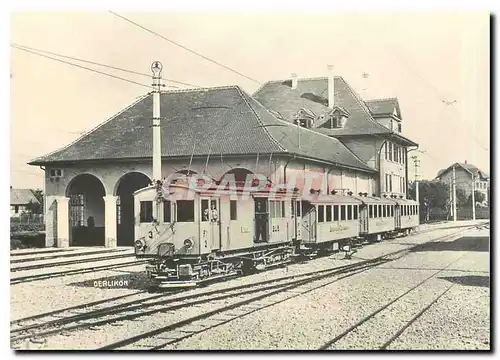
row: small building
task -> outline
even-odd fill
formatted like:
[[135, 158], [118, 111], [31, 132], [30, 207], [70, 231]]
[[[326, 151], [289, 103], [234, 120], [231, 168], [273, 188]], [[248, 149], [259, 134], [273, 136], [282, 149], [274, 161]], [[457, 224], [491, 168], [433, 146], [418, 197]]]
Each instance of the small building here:
[[41, 204], [30, 189], [13, 189], [11, 186], [10, 191], [10, 209], [11, 217], [19, 217], [23, 213], [27, 213], [31, 212], [29, 208], [30, 204]]
[[474, 165], [466, 162], [462, 163], [455, 163], [446, 168], [439, 171], [436, 177], [436, 179], [450, 185], [451, 186], [453, 179], [453, 168], [455, 168], [455, 178], [456, 188], [463, 190], [467, 197], [471, 196], [473, 187], [474, 185], [475, 191], [482, 193], [485, 199], [480, 205], [485, 206], [489, 205], [490, 179], [489, 175]]

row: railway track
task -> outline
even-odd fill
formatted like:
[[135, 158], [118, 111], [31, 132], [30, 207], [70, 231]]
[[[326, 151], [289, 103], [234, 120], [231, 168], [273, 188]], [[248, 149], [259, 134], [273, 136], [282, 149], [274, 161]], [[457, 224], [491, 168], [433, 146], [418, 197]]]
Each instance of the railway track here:
[[34, 281], [43, 280], [72, 275], [88, 273], [99, 271], [115, 269], [116, 268], [145, 264], [148, 262], [145, 260], [135, 260], [129, 262], [114, 264], [95, 266], [88, 268], [68, 270], [56, 272], [39, 274], [30, 275], [19, 277], [11, 278], [10, 283], [12, 285]]
[[[100, 254], [104, 255], [110, 253], [117, 253], [121, 252], [128, 251], [128, 249], [110, 249], [112, 250], [98, 251], [78, 252], [66, 251], [63, 253], [53, 255], [37, 257], [33, 257], [20, 259], [11, 259], [10, 262], [12, 264], [27, 262], [41, 261], [67, 257], [74, 257]], [[11, 254], [11, 256], [17, 257], [25, 254]], [[41, 253], [34, 253], [42, 256], [45, 252]]]
[[[194, 306], [233, 298], [254, 293], [258, 291], [278, 290], [284, 287], [298, 284], [315, 278], [332, 276], [334, 274], [355, 271], [377, 264], [386, 263], [384, 259], [375, 259], [370, 262], [352, 264], [343, 266], [339, 268], [282, 277], [249, 284], [195, 294], [188, 294], [176, 297], [171, 296], [179, 293], [190, 292], [186, 290], [180, 290], [169, 296], [162, 294], [155, 295], [83, 313], [79, 312], [85, 309], [80, 307], [75, 309], [69, 307], [69, 311], [76, 310], [76, 314], [60, 318], [52, 319], [60, 316], [61, 312], [56, 313], [52, 312], [42, 316], [21, 319], [11, 323], [11, 341], [18, 341], [34, 337], [42, 338], [62, 331], [66, 332], [128, 320], [133, 320], [137, 318], [161, 312], [178, 310], [187, 306]], [[20, 325], [31, 320], [43, 320], [26, 326]], [[119, 315], [110, 319], [111, 315]], [[97, 305], [103, 304], [100, 301]], [[98, 318], [107, 318], [102, 320]]]
[[[252, 313], [302, 295], [344, 279], [372, 269], [377, 266], [388, 261], [390, 257], [399, 258], [412, 249], [407, 248], [379, 256], [373, 259], [359, 262], [355, 264], [358, 268], [327, 274], [300, 281], [293, 284], [288, 284], [278, 289], [264, 292], [229, 305], [223, 306], [177, 322], [104, 346], [98, 350], [140, 349], [159, 350], [184, 340], [192, 336], [243, 317]], [[454, 239], [458, 233], [462, 233], [464, 230], [446, 235], [438, 239], [443, 240]], [[381, 263], [372, 263], [379, 260]], [[332, 275], [337, 278], [331, 279]]]
[[[390, 307], [397, 303], [406, 299], [417, 291], [421, 289], [432, 280], [436, 278], [440, 274], [446, 271], [450, 271], [449, 268], [463, 258], [468, 253], [464, 253], [459, 256], [449, 263], [407, 290], [371, 313], [361, 319], [344, 331], [317, 349], [320, 350], [342, 350], [345, 348], [336, 346], [344, 339], [351, 335], [358, 333], [362, 333], [361, 326], [370, 326], [370, 322], [374, 323], [381, 317], [391, 315]], [[435, 297], [415, 315], [411, 315], [404, 325], [397, 330], [391, 337], [377, 347], [380, 350], [385, 350], [398, 338], [402, 335], [405, 330], [410, 326], [436, 303], [441, 298], [453, 288], [456, 284], [449, 285]]]
[[22, 256], [31, 255], [39, 255], [53, 253], [62, 253], [74, 251], [77, 249], [52, 249], [50, 250], [35, 251], [23, 252], [11, 252], [10, 255], [12, 257]]
[[98, 262], [116, 259], [125, 258], [135, 257], [135, 253], [130, 253], [126, 254], [121, 254], [90, 258], [78, 259], [63, 261], [47, 263], [48, 264], [40, 264], [21, 266], [11, 268], [10, 272], [17, 272], [21, 271], [41, 269], [60, 266], [64, 266], [83, 263]]
[[[223, 324], [264, 308], [306, 293], [385, 263], [391, 258], [395, 259], [403, 256], [410, 251], [411, 247], [384, 254], [375, 258], [357, 262], [353, 264], [295, 275], [224, 289], [195, 294], [190, 290], [180, 290], [188, 294], [178, 297], [168, 296], [164, 294], [155, 295], [111, 306], [96, 309], [82, 313], [86, 306], [73, 307], [28, 318], [20, 319], [11, 323], [11, 342], [15, 343], [27, 339], [42, 339], [61, 332], [67, 333], [81, 329], [94, 327], [131, 320], [159, 313], [172, 312], [183, 308], [200, 306], [214, 302], [235, 299], [251, 295], [256, 295], [224, 307], [183, 320], [177, 323], [106, 346], [102, 349], [119, 348], [140, 342], [149, 337], [167, 333], [176, 332], [175, 339], [171, 339], [161, 344], [156, 344], [149, 348], [156, 349], [174, 343], [208, 329]], [[209, 326], [198, 326], [197, 331], [186, 331], [185, 327], [213, 317], [222, 312], [230, 316], [223, 319], [218, 319]], [[429, 241], [442, 240], [452, 238], [466, 230], [461, 230]], [[282, 293], [287, 294], [285, 298], [270, 302], [265, 300]], [[65, 316], [65, 311], [76, 310], [73, 315]], [[110, 300], [98, 301], [91, 305], [100, 305]], [[141, 292], [118, 297], [116, 300], [141, 293]], [[20, 325], [33, 320], [36, 322], [25, 326]], [[182, 337], [178, 333], [179, 329], [184, 329]], [[237, 314], [227, 313], [231, 310], [236, 310]], [[332, 281], [331, 276], [341, 276]], [[478, 226], [468, 226], [473, 228]]]

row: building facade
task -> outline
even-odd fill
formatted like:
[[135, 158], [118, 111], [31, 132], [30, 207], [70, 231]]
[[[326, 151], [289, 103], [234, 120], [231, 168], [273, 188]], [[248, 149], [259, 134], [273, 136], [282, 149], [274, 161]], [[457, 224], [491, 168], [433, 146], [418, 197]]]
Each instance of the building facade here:
[[[479, 203], [480, 205], [485, 206], [489, 205], [490, 181], [489, 175], [470, 163], [469, 165], [466, 160], [464, 163], [455, 163], [448, 167], [439, 171], [436, 179], [445, 183], [451, 185], [453, 181], [453, 168], [455, 168], [455, 178], [456, 188], [462, 190], [467, 197], [471, 196], [473, 187], [475, 191], [484, 195], [484, 201]], [[478, 203], [477, 198], [475, 203]]]
[[23, 213], [30, 213], [30, 204], [38, 204], [40, 203], [33, 193], [30, 189], [13, 189], [11, 186], [10, 191], [10, 217], [19, 217]]
[[300, 79], [293, 73], [291, 80], [274, 80], [266, 83], [252, 96], [280, 119], [293, 123], [339, 140], [367, 165], [376, 170], [378, 174], [374, 186], [373, 193], [379, 196], [407, 197], [408, 189], [408, 168], [407, 151], [419, 145], [402, 135], [402, 118], [399, 104], [397, 98], [379, 99], [363, 101], [343, 78], [330, 73], [329, 77]]

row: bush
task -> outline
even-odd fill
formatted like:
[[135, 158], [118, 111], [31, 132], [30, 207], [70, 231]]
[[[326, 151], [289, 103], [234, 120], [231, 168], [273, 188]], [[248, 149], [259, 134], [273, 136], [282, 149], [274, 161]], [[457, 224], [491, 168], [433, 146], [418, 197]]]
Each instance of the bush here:
[[11, 221], [10, 228], [11, 235], [12, 233], [23, 232], [28, 232], [26, 231], [33, 232], [38, 232], [43, 231], [45, 230], [45, 226], [42, 222], [42, 224], [36, 223], [32, 224], [28, 224], [12, 223]]
[[17, 239], [11, 239], [10, 244], [10, 246], [11, 250], [18, 249], [23, 249], [27, 247], [21, 240]]

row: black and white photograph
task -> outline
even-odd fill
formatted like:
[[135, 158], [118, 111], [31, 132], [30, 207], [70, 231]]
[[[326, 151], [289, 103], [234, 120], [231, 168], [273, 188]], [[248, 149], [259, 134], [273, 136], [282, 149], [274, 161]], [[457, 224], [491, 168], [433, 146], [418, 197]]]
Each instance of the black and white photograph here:
[[492, 14], [487, 11], [345, 11], [311, 6], [310, 12], [276, 11], [168, 10], [144, 5], [144, 10], [56, 11], [12, 11], [10, 15], [10, 94], [9, 143], [10, 179], [10, 348], [15, 351], [77, 350], [188, 351], [261, 351], [306, 350], [314, 352], [383, 351], [491, 351], [490, 235], [491, 191], [491, 60]]

